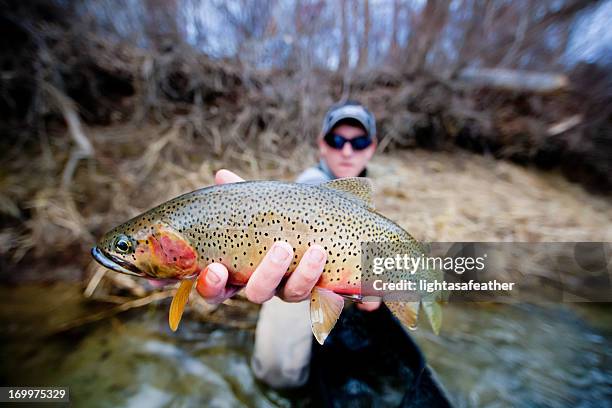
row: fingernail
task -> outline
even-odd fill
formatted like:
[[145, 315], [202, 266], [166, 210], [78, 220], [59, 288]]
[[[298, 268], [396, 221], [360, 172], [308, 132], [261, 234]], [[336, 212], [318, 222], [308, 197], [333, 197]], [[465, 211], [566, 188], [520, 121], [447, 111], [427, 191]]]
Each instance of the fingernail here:
[[309, 252], [309, 259], [310, 263], [319, 265], [318, 264], [322, 263], [323, 260], [325, 256], [325, 253], [321, 250], [317, 248], [311, 248]]
[[291, 255], [288, 250], [281, 245], [277, 244], [273, 246], [272, 251], [271, 258], [273, 262], [280, 264], [285, 262]]
[[219, 283], [221, 279], [219, 275], [213, 271], [213, 268], [209, 267], [206, 276], [206, 280], [209, 285], [215, 285]]

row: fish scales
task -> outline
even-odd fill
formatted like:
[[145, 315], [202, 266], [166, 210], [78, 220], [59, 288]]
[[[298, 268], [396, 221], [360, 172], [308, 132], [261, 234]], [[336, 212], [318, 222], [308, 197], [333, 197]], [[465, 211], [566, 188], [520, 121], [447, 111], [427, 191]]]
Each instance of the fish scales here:
[[313, 244], [319, 244], [327, 253], [328, 257], [320, 283], [329, 288], [347, 293], [353, 293], [352, 288], [360, 285], [361, 251], [361, 242], [389, 242], [398, 241], [418, 243], [407, 233], [390, 220], [324, 187], [270, 181], [237, 183], [223, 186], [214, 186], [186, 194], [157, 207], [147, 214], [132, 221], [133, 227], [128, 230], [133, 233], [147, 222], [163, 221], [171, 225], [193, 242], [202, 263], [220, 262], [229, 267], [232, 284], [243, 285], [275, 241], [284, 240], [294, 247], [294, 259], [287, 273], [293, 272], [304, 252]]
[[[312, 244], [319, 244], [327, 253], [327, 261], [317, 286], [339, 294], [352, 295], [368, 295], [360, 293], [362, 279], [375, 279], [371, 270], [362, 271], [362, 242], [386, 242], [384, 252], [377, 253], [376, 247], [365, 257], [386, 256], [390, 250], [416, 257], [424, 253], [421, 244], [395, 223], [373, 210], [360, 196], [363, 182], [356, 182], [356, 195], [351, 194], [349, 182], [332, 185], [311, 185], [270, 181], [251, 181], [209, 187], [179, 196], [119, 226], [105, 235], [99, 246], [105, 254], [114, 254], [114, 259], [135, 265], [148, 276], [156, 278], [188, 278], [212, 262], [221, 262], [228, 268], [230, 285], [245, 285], [257, 266], [276, 241], [286, 241], [294, 248], [294, 257], [286, 275], [294, 271], [303, 255]], [[117, 236], [130, 236], [136, 248], [132, 252], [116, 257]], [[405, 276], [405, 271], [393, 270], [386, 272], [389, 280], [398, 280]], [[164, 261], [160, 263], [156, 254], [163, 251]], [[336, 190], [336, 185], [349, 191]]]

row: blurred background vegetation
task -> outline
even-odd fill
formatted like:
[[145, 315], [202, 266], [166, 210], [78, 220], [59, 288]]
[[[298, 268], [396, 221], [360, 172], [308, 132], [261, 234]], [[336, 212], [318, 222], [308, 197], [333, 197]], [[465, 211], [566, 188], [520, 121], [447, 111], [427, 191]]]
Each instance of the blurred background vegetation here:
[[592, 192], [609, 193], [612, 187], [612, 40], [607, 29], [612, 11], [610, 1], [569, 0], [565, 1], [398, 1], [211, 1], [171, 0], [123, 1], [2, 1], [0, 101], [3, 169], [0, 179], [0, 210], [4, 225], [0, 252], [15, 260], [35, 249], [35, 254], [51, 253], [57, 260], [57, 249], [76, 244], [85, 249], [106, 226], [179, 193], [211, 183], [210, 172], [220, 166], [233, 168], [250, 177], [289, 177], [315, 161], [314, 142], [324, 112], [332, 102], [348, 98], [358, 99], [371, 108], [379, 121], [380, 151], [393, 154], [416, 148], [449, 152], [465, 150], [542, 169], [555, 169]]
[[[378, 209], [420, 239], [434, 241], [612, 241], [612, 30], [612, 1], [576, 0], [341, 0], [337, 1], [305, 0], [142, 0], [40, 0], [20, 1], [0, 0], [0, 261], [3, 302], [1, 314], [6, 355], [31, 352], [16, 346], [25, 336], [59, 334], [72, 341], [75, 328], [94, 327], [95, 336], [83, 342], [82, 355], [101, 348], [95, 337], [123, 324], [113, 316], [149, 305], [155, 311], [159, 300], [172, 296], [172, 290], [156, 292], [144, 282], [105, 271], [91, 262], [88, 248], [110, 227], [181, 193], [212, 184], [213, 171], [226, 166], [247, 178], [289, 180], [316, 160], [315, 141], [324, 112], [332, 102], [357, 98], [376, 114], [381, 148], [371, 167]], [[542, 405], [599, 401], [610, 382], [610, 323], [606, 313], [580, 310], [561, 318], [553, 311], [462, 309], [449, 312], [452, 328], [438, 340], [424, 333], [433, 354], [442, 356], [458, 345], [481, 350], [454, 365], [442, 357], [432, 359], [462, 406], [503, 398], [510, 404], [532, 401], [535, 395], [551, 396]], [[192, 315], [219, 327], [252, 328], [257, 311], [237, 298], [219, 310], [193, 299]], [[559, 363], [546, 372], [573, 364], [596, 381], [592, 394], [580, 394], [567, 377], [538, 372], [552, 360]], [[533, 358], [564, 330], [579, 332], [546, 363]], [[88, 390], [88, 368], [62, 367], [64, 381], [82, 381], [80, 391]], [[501, 360], [488, 359], [487, 347], [502, 342], [518, 347]], [[517, 358], [527, 370], [514, 394], [508, 391]], [[152, 336], [146, 323], [120, 332], [128, 339]], [[57, 360], [34, 356], [24, 367], [32, 372]], [[476, 395], [468, 392], [483, 381], [479, 373], [501, 367]], [[553, 323], [534, 340], [515, 333], [537, 330], [552, 318]], [[25, 374], [12, 378], [9, 364], [1, 377], [7, 381], [34, 381]], [[258, 406], [259, 401], [251, 388], [237, 397]], [[578, 349], [595, 356], [576, 363]], [[474, 340], [474, 323], [482, 323], [480, 340]], [[274, 393], [263, 398], [283, 405]], [[167, 335], [159, 323], [153, 336]], [[251, 339], [240, 343], [247, 356]], [[496, 318], [498, 311], [509, 323], [506, 327]], [[83, 286], [87, 297], [98, 301], [82, 303]], [[116, 395], [109, 383], [104, 395]], [[130, 340], [116, 343], [119, 350]], [[111, 368], [124, 362], [109, 362]]]

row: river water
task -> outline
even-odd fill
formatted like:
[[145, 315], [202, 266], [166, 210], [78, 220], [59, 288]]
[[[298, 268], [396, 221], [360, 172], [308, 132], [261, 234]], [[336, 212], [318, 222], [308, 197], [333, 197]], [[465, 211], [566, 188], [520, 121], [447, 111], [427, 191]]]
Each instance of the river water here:
[[[308, 405], [308, 396], [298, 393], [281, 393], [266, 387], [254, 379], [249, 367], [254, 331], [233, 328], [223, 325], [199, 322], [187, 316], [176, 334], [167, 328], [167, 303], [151, 305], [67, 331], [58, 331], [63, 324], [100, 310], [104, 305], [83, 301], [80, 286], [58, 283], [51, 285], [25, 285], [0, 288], [1, 383], [9, 385], [69, 386], [73, 406], [95, 407], [238, 406], [258, 407]], [[442, 333], [436, 337], [426, 327], [412, 332], [456, 407], [505, 407], [516, 406], [561, 407], [569, 406], [592, 407], [612, 406], [612, 310], [610, 305], [551, 304], [547, 305], [495, 305], [451, 304], [446, 306]]]

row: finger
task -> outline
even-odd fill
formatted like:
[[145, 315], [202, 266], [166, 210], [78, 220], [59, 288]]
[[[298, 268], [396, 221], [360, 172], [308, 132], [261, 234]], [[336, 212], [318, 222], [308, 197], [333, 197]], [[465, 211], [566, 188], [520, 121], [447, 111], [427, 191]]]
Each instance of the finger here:
[[202, 272], [201, 272], [197, 279], [196, 289], [200, 295], [208, 301], [214, 302], [224, 294], [228, 276], [228, 271], [224, 265], [217, 263], [212, 263]]
[[372, 311], [377, 310], [380, 306], [381, 302], [379, 301], [370, 301], [372, 302], [368, 302], [358, 303], [357, 306], [360, 310], [367, 311]]
[[280, 241], [275, 243], [253, 273], [246, 285], [245, 293], [248, 299], [255, 303], [262, 303], [270, 299], [275, 293], [277, 287], [281, 281], [289, 266], [293, 258], [293, 248], [286, 242]]
[[243, 179], [236, 174], [230, 171], [225, 169], [220, 169], [215, 175], [215, 184], [223, 184], [241, 182], [245, 180]]
[[296, 302], [306, 299], [319, 279], [323, 271], [327, 257], [327, 253], [318, 245], [313, 245], [305, 252], [296, 269], [289, 277], [281, 293], [281, 299], [291, 302]]

